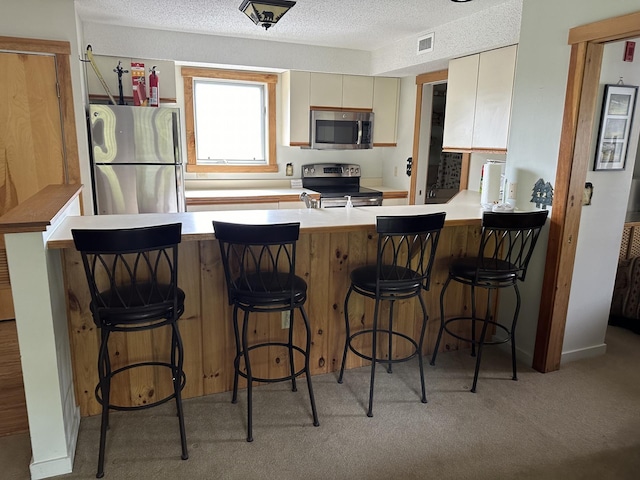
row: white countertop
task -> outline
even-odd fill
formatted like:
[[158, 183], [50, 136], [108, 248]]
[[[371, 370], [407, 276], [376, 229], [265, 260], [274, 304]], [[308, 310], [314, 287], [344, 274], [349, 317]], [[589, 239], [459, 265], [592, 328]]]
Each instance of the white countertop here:
[[183, 241], [214, 239], [212, 220], [258, 224], [268, 224], [292, 222], [300, 222], [302, 233], [330, 230], [335, 231], [347, 231], [374, 227], [378, 215], [417, 215], [446, 211], [445, 225], [467, 224], [480, 221], [482, 217], [479, 193], [474, 191], [463, 191], [458, 194], [448, 203], [444, 204], [318, 209], [251, 210], [233, 211], [217, 211], [124, 215], [68, 216], [48, 239], [48, 248], [65, 248], [73, 246], [71, 229], [112, 229], [142, 227], [168, 223], [182, 222]]

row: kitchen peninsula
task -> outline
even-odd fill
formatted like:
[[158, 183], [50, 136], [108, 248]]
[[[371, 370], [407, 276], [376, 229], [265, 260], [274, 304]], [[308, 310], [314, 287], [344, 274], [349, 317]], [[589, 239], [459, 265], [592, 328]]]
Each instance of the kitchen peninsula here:
[[[371, 207], [344, 209], [246, 210], [242, 212], [220, 211], [171, 214], [119, 215], [83, 217], [68, 217], [49, 239], [48, 249], [61, 249], [66, 284], [69, 325], [75, 389], [82, 416], [97, 414], [101, 410], [94, 396], [98, 336], [89, 309], [90, 299], [79, 254], [73, 247], [71, 228], [127, 228], [182, 221], [183, 235], [180, 250], [179, 283], [186, 294], [186, 309], [179, 323], [185, 347], [185, 369], [188, 380], [183, 394], [185, 399], [232, 389], [234, 346], [231, 313], [227, 300], [223, 273], [211, 220], [253, 223], [301, 222], [301, 232], [297, 255], [297, 270], [310, 286], [307, 309], [311, 323], [313, 337], [311, 369], [314, 375], [337, 370], [344, 342], [345, 330], [342, 304], [349, 284], [349, 271], [362, 264], [375, 262], [376, 250], [375, 215], [417, 214], [447, 211], [446, 226], [441, 237], [430, 291], [425, 296], [432, 316], [425, 344], [428, 352], [435, 342], [439, 288], [446, 279], [448, 258], [476, 251], [481, 214], [477, 192], [463, 192], [447, 205]], [[164, 395], [170, 385], [149, 372], [130, 378], [112, 390], [119, 403], [150, 403]], [[145, 349], [153, 347], [152, 336], [141, 332], [137, 339], [113, 337], [115, 357], [113, 368]], [[274, 349], [255, 362], [254, 375], [278, 376], [278, 371], [287, 368], [286, 351]], [[277, 318], [252, 324], [253, 335], [277, 342], [288, 330], [281, 327], [279, 314], [274, 314]], [[373, 304], [361, 304], [351, 312], [352, 330], [359, 329], [371, 321]], [[411, 301], [402, 301], [398, 308], [409, 317], [405, 327], [410, 331], [416, 329], [413, 310], [419, 305]], [[466, 308], [461, 289], [459, 295], [451, 295], [450, 311], [460, 313]], [[348, 368], [364, 365], [359, 357], [349, 356]], [[450, 338], [445, 341], [445, 349], [458, 349], [458, 341]], [[399, 343], [393, 354], [402, 355], [406, 346]]]
[[[70, 230], [76, 228], [129, 228], [181, 221], [183, 234], [180, 247], [179, 284], [186, 294], [185, 312], [179, 323], [185, 347], [186, 398], [230, 390], [232, 386], [234, 347], [231, 313], [226, 297], [224, 278], [211, 220], [257, 223], [301, 222], [301, 232], [297, 255], [297, 273], [307, 281], [309, 288], [307, 307], [312, 329], [311, 368], [313, 374], [329, 373], [339, 368], [345, 333], [343, 302], [349, 283], [349, 272], [356, 266], [375, 261], [376, 242], [375, 219], [377, 215], [398, 215], [446, 212], [447, 216], [437, 253], [430, 290], [424, 294], [430, 317], [425, 344], [425, 354], [433, 347], [438, 329], [438, 298], [441, 285], [446, 279], [449, 259], [477, 250], [482, 213], [477, 192], [463, 191], [447, 204], [436, 205], [319, 209], [258, 210], [129, 215], [80, 216], [78, 190], [63, 190], [70, 198], [48, 198], [60, 191], [48, 187], [34, 197], [37, 205], [59, 205], [59, 211], [49, 215], [50, 219], [34, 225], [30, 210], [17, 211], [11, 219], [3, 218], [0, 227], [6, 238], [14, 297], [33, 452], [31, 471], [36, 479], [69, 471], [73, 462], [79, 417], [99, 413], [99, 406], [94, 397], [99, 336], [89, 310], [90, 299], [79, 254], [74, 247]], [[118, 403], [138, 404], [163, 396], [170, 385], [152, 372], [124, 375], [123, 383], [112, 384], [112, 394]], [[140, 331], [137, 338], [112, 336], [113, 369], [122, 361], [153, 350], [154, 338]], [[254, 362], [255, 375], [268, 372], [271, 376], [287, 366], [286, 353], [275, 348]], [[288, 334], [276, 313], [277, 318], [252, 324], [253, 335], [272, 340]], [[369, 325], [373, 304], [353, 304], [350, 314], [352, 332]], [[402, 328], [414, 331], [415, 301], [399, 301], [398, 318], [407, 318]], [[461, 291], [449, 296], [448, 312], [461, 313], [468, 304], [468, 297]], [[454, 350], [462, 346], [454, 339], [445, 337], [442, 350]], [[352, 368], [363, 364], [359, 357], [349, 356], [347, 367]], [[393, 354], [403, 355], [405, 346], [399, 341]]]

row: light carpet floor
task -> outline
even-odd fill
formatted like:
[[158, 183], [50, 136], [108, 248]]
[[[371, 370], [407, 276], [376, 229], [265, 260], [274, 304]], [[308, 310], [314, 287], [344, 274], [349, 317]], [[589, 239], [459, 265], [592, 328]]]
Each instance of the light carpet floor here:
[[[441, 354], [435, 367], [425, 362], [428, 404], [420, 403], [417, 361], [397, 365], [391, 376], [381, 368], [377, 369], [373, 419], [367, 417], [369, 367], [346, 371], [343, 385], [336, 383], [336, 373], [312, 377], [321, 426], [313, 427], [304, 378], [295, 394], [284, 383], [258, 387], [254, 391], [254, 443], [245, 442], [246, 411], [245, 394], [241, 391], [238, 405], [231, 405], [229, 392], [184, 401], [190, 459], [181, 461], [177, 421], [172, 403], [142, 412], [114, 412], [108, 434], [105, 479], [319, 479], [526, 479], [640, 479], [640, 335], [615, 327], [609, 327], [606, 340], [608, 353], [600, 357], [568, 363], [555, 373], [541, 374], [519, 364], [519, 382], [510, 380], [510, 359], [501, 349], [486, 348], [476, 395], [469, 392], [475, 360], [464, 351]], [[100, 417], [82, 418], [73, 473], [60, 479], [86, 479], [95, 478]], [[27, 434], [0, 438], [0, 479], [28, 480], [30, 446]]]

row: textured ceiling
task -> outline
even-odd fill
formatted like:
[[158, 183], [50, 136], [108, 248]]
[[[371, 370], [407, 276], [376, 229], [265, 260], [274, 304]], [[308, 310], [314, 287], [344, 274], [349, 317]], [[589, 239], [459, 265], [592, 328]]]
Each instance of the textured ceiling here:
[[476, 0], [465, 3], [456, 3], [446, 0], [300, 0], [277, 24], [267, 31], [255, 25], [238, 9], [242, 0], [75, 0], [79, 17], [84, 21], [120, 26], [169, 30], [332, 47], [374, 51], [406, 37], [429, 32], [434, 28], [504, 3], [510, 0]]

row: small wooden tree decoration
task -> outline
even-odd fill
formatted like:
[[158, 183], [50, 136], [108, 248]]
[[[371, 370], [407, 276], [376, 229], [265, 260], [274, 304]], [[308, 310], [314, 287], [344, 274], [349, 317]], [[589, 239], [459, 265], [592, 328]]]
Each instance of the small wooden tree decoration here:
[[553, 194], [553, 188], [549, 181], [545, 183], [541, 177], [535, 184], [533, 189], [532, 194], [531, 202], [535, 204], [537, 208], [547, 209], [547, 206], [552, 206]]

